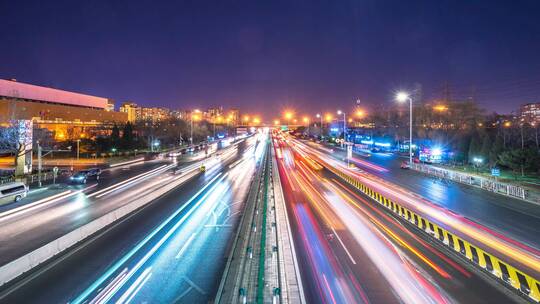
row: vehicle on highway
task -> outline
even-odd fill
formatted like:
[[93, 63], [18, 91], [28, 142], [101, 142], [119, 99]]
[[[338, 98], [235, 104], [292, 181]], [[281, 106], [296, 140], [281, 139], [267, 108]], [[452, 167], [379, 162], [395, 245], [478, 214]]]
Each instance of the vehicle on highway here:
[[23, 198], [27, 196], [28, 188], [24, 183], [20, 182], [13, 182], [0, 185], [0, 205], [1, 205], [13, 202], [18, 202]]
[[86, 180], [92, 179], [99, 180], [100, 174], [101, 174], [101, 170], [97, 168], [93, 168], [91, 169], [81, 170], [70, 177], [70, 182], [75, 183], [79, 183], [84, 184], [88, 181]]
[[410, 167], [407, 161], [402, 161], [400, 165], [400, 168], [403, 169], [410, 169]]

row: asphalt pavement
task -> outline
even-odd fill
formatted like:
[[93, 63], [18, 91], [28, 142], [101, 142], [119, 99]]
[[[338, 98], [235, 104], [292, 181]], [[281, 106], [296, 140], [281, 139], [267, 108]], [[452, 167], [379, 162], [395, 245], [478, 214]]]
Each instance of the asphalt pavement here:
[[[407, 159], [391, 153], [372, 153], [368, 158], [363, 154], [354, 153], [353, 163], [359, 168], [369, 173], [384, 179], [421, 196], [438, 205], [508, 236], [532, 247], [540, 250], [540, 206], [535, 204], [483, 190], [475, 187], [464, 185], [459, 183], [439, 180], [423, 173], [399, 168], [401, 162]], [[334, 147], [332, 152], [328, 151], [329, 147], [325, 147], [314, 143], [310, 145], [322, 147], [321, 150], [338, 159], [345, 159], [345, 152], [338, 147]]]
[[106, 299], [116, 302], [132, 301], [138, 303], [172, 303], [179, 302], [206, 303], [214, 297], [226, 259], [229, 243], [241, 214], [251, 178], [256, 169], [257, 157], [252, 140], [249, 145], [231, 154], [226, 162], [217, 163], [179, 187], [158, 198], [119, 223], [114, 225], [102, 234], [38, 268], [26, 276], [27, 282], [22, 278], [10, 285], [18, 287], [6, 296], [6, 289], [0, 292], [0, 303], [79, 303], [93, 299]]
[[319, 171], [308, 165], [308, 161], [292, 153], [286, 148], [282, 148], [280, 170], [290, 219], [308, 303], [419, 303], [440, 302], [477, 303], [510, 303], [522, 301], [497, 282], [485, 279], [484, 275], [470, 267], [455, 255], [409, 227], [389, 212], [370, 202], [368, 198], [324, 169]]

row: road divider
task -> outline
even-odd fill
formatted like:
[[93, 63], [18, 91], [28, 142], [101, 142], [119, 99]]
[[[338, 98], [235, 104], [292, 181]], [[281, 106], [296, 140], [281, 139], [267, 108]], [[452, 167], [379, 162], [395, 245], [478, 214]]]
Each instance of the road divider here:
[[117, 163], [111, 164], [108, 166], [111, 168], [127, 165], [132, 165], [137, 163], [144, 162], [144, 158], [139, 158], [137, 159], [131, 160]]
[[505, 285], [519, 292], [535, 302], [540, 302], [540, 280], [513, 266], [492, 254], [482, 249], [459, 237], [455, 234], [405, 207], [388, 198], [342, 171], [338, 170], [327, 164], [322, 164], [330, 171], [371, 198], [378, 203], [398, 216], [426, 233], [445, 246], [468, 260], [474, 265], [480, 268], [505, 283]]

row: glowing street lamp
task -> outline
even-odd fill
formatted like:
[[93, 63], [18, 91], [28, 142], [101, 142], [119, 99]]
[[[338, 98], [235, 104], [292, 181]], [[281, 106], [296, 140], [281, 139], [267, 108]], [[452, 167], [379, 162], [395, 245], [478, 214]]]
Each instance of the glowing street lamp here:
[[260, 119], [256, 117], [254, 119], [253, 117], [253, 122], [256, 126], [257, 125], [260, 123]]
[[333, 116], [331, 114], [327, 114], [325, 115], [325, 119], [327, 122], [331, 122], [333, 120]]
[[395, 97], [396, 101], [400, 102], [400, 103], [404, 102], [409, 101], [410, 111], [409, 115], [410, 120], [409, 141], [409, 165], [412, 166], [412, 124], [413, 118], [412, 120], [413, 110], [412, 105], [413, 101], [409, 94], [406, 92], [398, 92]]

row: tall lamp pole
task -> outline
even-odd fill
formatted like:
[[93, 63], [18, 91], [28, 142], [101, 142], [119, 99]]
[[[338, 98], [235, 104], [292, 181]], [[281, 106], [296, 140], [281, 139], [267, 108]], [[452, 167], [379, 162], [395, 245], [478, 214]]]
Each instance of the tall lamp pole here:
[[346, 140], [347, 129], [346, 120], [346, 113], [341, 111], [342, 110], [338, 110], [337, 113], [339, 115], [343, 115], [343, 132], [344, 136], [343, 141], [341, 144], [342, 149]]
[[321, 141], [323, 138], [323, 117], [322, 115], [318, 113], [317, 115], [316, 113], [316, 117], [319, 118], [320, 118], [320, 129]]
[[406, 92], [398, 92], [396, 95], [395, 99], [399, 102], [404, 102], [408, 101], [410, 106], [409, 129], [409, 165], [412, 166], [412, 133], [413, 113], [413, 101], [410, 95]]

